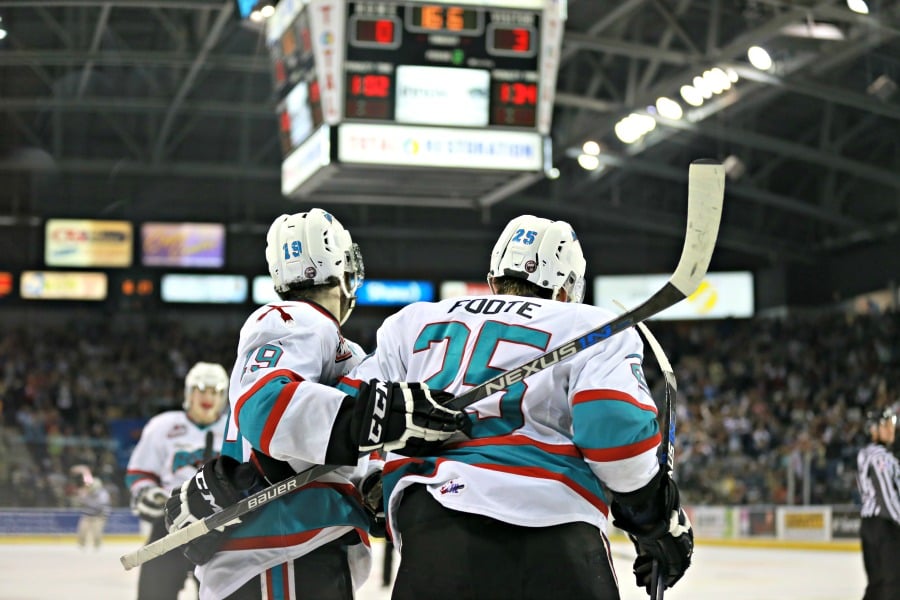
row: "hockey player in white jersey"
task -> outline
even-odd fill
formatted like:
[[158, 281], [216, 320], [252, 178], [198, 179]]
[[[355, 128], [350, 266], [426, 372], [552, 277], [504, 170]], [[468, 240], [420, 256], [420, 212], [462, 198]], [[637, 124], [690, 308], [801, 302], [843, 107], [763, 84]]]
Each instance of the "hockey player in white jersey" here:
[[400, 450], [416, 437], [445, 440], [457, 430], [461, 413], [442, 408], [436, 401], [450, 398], [445, 394], [432, 395], [420, 384], [364, 383], [358, 401], [331, 386], [363, 358], [359, 346], [343, 338], [340, 327], [353, 309], [355, 293], [363, 278], [362, 258], [357, 245], [336, 218], [319, 208], [307, 212], [277, 217], [267, 235], [266, 257], [275, 288], [282, 300], [262, 306], [250, 315], [242, 328], [230, 384], [230, 418], [222, 457], [207, 464], [169, 500], [166, 511], [171, 530], [184, 527], [252, 493], [316, 464], [346, 465], [327, 476], [269, 503], [220, 532], [212, 532], [190, 543], [185, 551], [197, 564], [201, 600], [292, 599], [350, 599], [369, 574], [370, 558], [368, 535], [372, 514], [363, 503], [364, 477], [381, 465], [371, 465], [366, 453], [384, 448]]
[[[389, 527], [402, 558], [392, 597], [396, 600], [502, 598], [619, 599], [606, 532], [611, 511], [618, 525], [632, 535], [639, 552], [634, 571], [639, 585], [649, 586], [652, 559], [659, 560], [666, 585], [673, 585], [689, 566], [694, 536], [680, 504], [676, 484], [660, 471], [656, 453], [661, 440], [655, 406], [642, 373], [643, 345], [633, 328], [471, 405], [467, 410], [473, 423], [468, 437], [456, 436], [430, 457], [409, 458], [388, 453], [383, 480]], [[424, 381], [429, 387], [459, 394], [594, 328], [615, 316], [604, 309], [581, 304], [586, 261], [571, 225], [527, 215], [511, 220], [493, 249], [488, 280], [494, 295], [455, 298], [433, 303], [414, 303], [387, 319], [377, 333], [377, 349], [339, 384], [347, 389], [371, 379]]]
[[[201, 464], [218, 454], [223, 442], [226, 420], [224, 412], [227, 404], [228, 375], [222, 365], [206, 362], [198, 362], [186, 373], [183, 410], [166, 411], [151, 418], [145, 426], [127, 465], [126, 483], [132, 494], [132, 508], [140, 518], [152, 524], [148, 544], [167, 534], [164, 518], [164, 508], [171, 492], [193, 476]], [[194, 566], [180, 552], [171, 552], [143, 565], [139, 577], [138, 600], [176, 600]]]

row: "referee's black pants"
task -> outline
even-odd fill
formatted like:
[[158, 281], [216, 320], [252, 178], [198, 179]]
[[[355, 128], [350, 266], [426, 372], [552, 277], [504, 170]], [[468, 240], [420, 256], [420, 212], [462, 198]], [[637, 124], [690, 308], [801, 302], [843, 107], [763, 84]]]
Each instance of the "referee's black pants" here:
[[874, 517], [861, 518], [860, 529], [864, 564], [867, 576], [868, 582], [863, 600], [897, 600], [900, 596], [900, 525], [887, 519]]
[[402, 536], [401, 560], [391, 600], [491, 600], [514, 599], [518, 600], [560, 598], [568, 600], [619, 600], [619, 594], [607, 542], [597, 527], [581, 522], [539, 528], [516, 526], [483, 516], [446, 509], [419, 484], [406, 489], [398, 513], [398, 526]]

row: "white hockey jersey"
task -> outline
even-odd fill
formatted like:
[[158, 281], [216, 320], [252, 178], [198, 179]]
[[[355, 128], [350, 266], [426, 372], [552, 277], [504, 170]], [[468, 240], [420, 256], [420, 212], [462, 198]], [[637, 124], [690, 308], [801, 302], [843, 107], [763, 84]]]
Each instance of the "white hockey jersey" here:
[[191, 421], [183, 410], [173, 410], [158, 414], [150, 419], [142, 430], [141, 436], [129, 459], [126, 472], [126, 484], [130, 490], [133, 498], [146, 486], [158, 486], [170, 492], [195, 474], [198, 467], [206, 460], [218, 455], [223, 443], [226, 419], [224, 415], [213, 424], [206, 426], [197, 425]]
[[[297, 473], [317, 464], [323, 464], [332, 427], [345, 394], [331, 386], [361, 360], [364, 353], [358, 345], [343, 338], [336, 320], [325, 310], [313, 303], [285, 301], [263, 305], [250, 315], [241, 329], [236, 362], [231, 374], [229, 397], [229, 420], [223, 453], [244, 462], [258, 460], [255, 451], [288, 463]], [[213, 559], [195, 570], [200, 582], [200, 600], [225, 598], [248, 580], [273, 567], [297, 558], [356, 529], [364, 543], [349, 547], [351, 574], [356, 588], [364, 583], [371, 565], [367, 533], [369, 521], [356, 486], [367, 471], [369, 461], [363, 457], [357, 467], [343, 467], [247, 515]]]
[[[402, 532], [396, 529], [396, 514], [404, 488], [413, 483], [423, 483], [436, 500], [450, 509], [484, 515], [512, 524], [539, 527], [584, 520], [605, 532], [609, 505], [601, 483], [618, 492], [633, 491], [645, 485], [659, 469], [656, 454], [661, 439], [655, 406], [642, 373], [643, 345], [637, 333], [631, 328], [469, 406], [468, 411], [474, 423], [470, 439], [463, 436], [453, 437], [437, 457], [409, 458], [389, 453], [384, 470], [384, 487], [388, 500], [388, 519], [396, 544], [402, 544]], [[500, 295], [456, 298], [434, 303], [413, 303], [386, 320], [377, 334], [377, 349], [341, 382], [344, 389], [371, 379], [419, 381], [457, 395], [593, 329], [615, 316], [607, 310], [587, 305], [563, 303], [536, 298]]]

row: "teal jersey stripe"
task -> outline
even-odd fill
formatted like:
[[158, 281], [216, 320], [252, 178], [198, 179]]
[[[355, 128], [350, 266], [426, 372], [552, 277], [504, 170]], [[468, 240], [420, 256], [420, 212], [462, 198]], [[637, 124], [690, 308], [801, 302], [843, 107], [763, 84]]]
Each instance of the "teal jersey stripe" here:
[[655, 436], [660, 429], [654, 414], [650, 411], [628, 403], [615, 400], [595, 400], [595, 401], [576, 403], [573, 408], [573, 441], [581, 449], [603, 449], [624, 446], [639, 442]]
[[272, 412], [279, 395], [286, 385], [296, 382], [285, 376], [275, 377], [257, 390], [241, 405], [237, 420], [240, 425], [239, 430], [242, 436], [248, 440], [254, 448], [262, 448], [262, 435], [268, 418]]
[[333, 526], [352, 526], [368, 532], [369, 521], [365, 510], [360, 503], [331, 487], [310, 487], [296, 491], [266, 505], [244, 517], [244, 523], [232, 531], [229, 537], [233, 539], [266, 538], [273, 538], [268, 546], [277, 545], [277, 537], [290, 535]]
[[357, 397], [358, 389], [341, 381], [339, 381], [334, 387], [340, 391], [354, 398]]
[[[600, 483], [587, 464], [581, 456], [568, 456], [550, 453], [536, 446], [520, 445], [497, 445], [456, 448], [444, 451], [440, 458], [459, 462], [471, 465], [488, 467], [494, 465], [522, 469], [522, 474], [526, 477], [529, 469], [537, 468], [561, 475], [581, 487], [604, 504], [608, 505], [607, 499]], [[405, 464], [384, 476], [383, 482], [387, 499], [401, 478], [407, 475], [431, 475], [435, 470], [438, 457], [428, 457]]]
[[281, 564], [267, 570], [271, 574], [269, 592], [268, 598], [271, 600], [286, 600], [285, 587], [285, 564]]

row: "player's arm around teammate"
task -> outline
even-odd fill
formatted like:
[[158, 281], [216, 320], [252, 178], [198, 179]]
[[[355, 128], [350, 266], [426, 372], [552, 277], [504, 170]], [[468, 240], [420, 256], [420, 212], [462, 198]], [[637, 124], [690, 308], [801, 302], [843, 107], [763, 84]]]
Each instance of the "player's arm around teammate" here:
[[[642, 557], [634, 565], [639, 586], [648, 584], [648, 557], [659, 559], [668, 585], [674, 584], [689, 567], [693, 534], [680, 506], [675, 482], [661, 475], [656, 455], [660, 439], [655, 407], [642, 373], [643, 344], [631, 329], [469, 406], [472, 424], [468, 438], [456, 437], [434, 452], [414, 459], [388, 454], [383, 479], [389, 526], [402, 558], [392, 597], [396, 600], [506, 598], [614, 599], [620, 597], [605, 533], [610, 507], [635, 539]], [[491, 255], [489, 281], [494, 294], [410, 305], [387, 319], [378, 332], [376, 351], [351, 372], [345, 383], [373, 378], [421, 380], [457, 395], [607, 321], [612, 316], [608, 311], [579, 304], [583, 294], [585, 262], [576, 235], [569, 224], [525, 215], [507, 224]]]
[[[367, 532], [371, 522], [358, 486], [372, 469], [365, 455], [382, 447], [401, 448], [409, 438], [436, 435], [441, 440], [455, 431], [455, 423], [425, 386], [377, 381], [365, 383], [358, 400], [331, 386], [363, 356], [358, 346], [344, 339], [339, 328], [353, 309], [356, 291], [364, 275], [361, 255], [349, 232], [330, 214], [318, 208], [308, 212], [277, 217], [268, 231], [266, 257], [274, 287], [282, 300], [262, 306], [249, 316], [242, 328], [230, 388], [230, 417], [223, 457], [207, 464], [170, 499], [166, 509], [170, 530], [186, 526], [265, 487], [317, 464], [346, 465], [286, 496], [269, 503], [224, 530], [210, 533], [188, 544], [186, 551], [197, 566], [202, 600], [280, 597], [348, 600], [367, 577], [370, 563]], [[435, 416], [427, 422], [418, 415]]]

